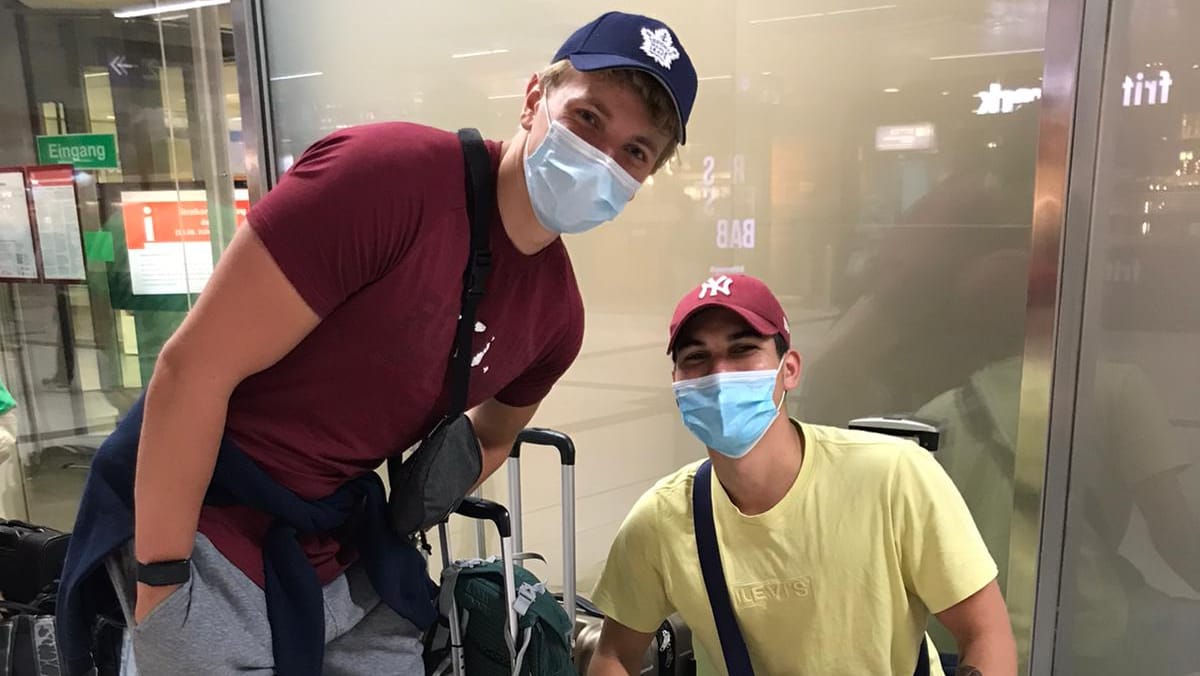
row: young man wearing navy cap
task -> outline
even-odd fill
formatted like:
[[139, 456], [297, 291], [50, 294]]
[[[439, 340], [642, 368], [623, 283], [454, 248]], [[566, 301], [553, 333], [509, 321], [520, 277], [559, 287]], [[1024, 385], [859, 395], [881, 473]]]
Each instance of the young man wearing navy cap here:
[[[607, 617], [589, 675], [639, 674], [645, 651], [658, 625], [677, 611], [721, 673], [748, 674], [942, 674], [923, 641], [928, 616], [933, 613], [956, 637], [964, 676], [1015, 676], [1016, 653], [1005, 605], [996, 582], [997, 569], [953, 483], [927, 451], [910, 442], [886, 436], [802, 423], [782, 414], [785, 396], [800, 384], [801, 358], [790, 346], [790, 329], [782, 306], [763, 282], [750, 276], [728, 275], [707, 280], [680, 300], [671, 323], [668, 350], [673, 360], [674, 393], [685, 425], [708, 449], [708, 459], [689, 465], [657, 483], [636, 504], [618, 532], [593, 599]], [[728, 597], [728, 615], [710, 602], [697, 539], [710, 531], [724, 577], [709, 577]], [[729, 633], [718, 633], [716, 616], [730, 618], [741, 634], [747, 660], [738, 664]], [[711, 531], [696, 516], [710, 514]]]
[[[97, 457], [80, 513], [65, 578], [59, 625], [69, 670], [81, 671], [87, 660], [89, 598], [106, 555], [133, 535], [139, 570], [133, 648], [142, 673], [422, 673], [420, 629], [433, 619], [423, 570], [412, 573], [407, 590], [375, 589], [381, 554], [348, 548], [335, 532], [301, 532], [295, 558], [264, 558], [264, 538], [273, 537], [280, 518], [235, 500], [216, 504], [205, 497], [211, 476], [222, 481], [227, 445], [308, 505], [373, 472], [390, 456], [421, 441], [446, 410], [447, 375], [469, 240], [463, 157], [456, 134], [408, 123], [386, 123], [341, 130], [315, 143], [250, 213], [197, 304], [160, 356], [143, 408], [127, 420]], [[491, 276], [477, 313], [468, 409], [484, 452], [480, 482], [502, 464], [512, 441], [580, 350], [585, 313], [562, 235], [584, 232], [616, 217], [681, 142], [697, 91], [696, 71], [674, 31], [654, 18], [613, 12], [582, 27], [565, 42], [546, 71], [529, 78], [516, 135], [506, 142], [488, 142], [498, 196], [490, 228]], [[297, 590], [311, 589], [314, 606], [292, 614], [277, 612], [299, 597]], [[136, 446], [136, 480], [129, 505], [131, 473], [121, 464]], [[297, 650], [307, 655], [301, 668], [292, 665]]]

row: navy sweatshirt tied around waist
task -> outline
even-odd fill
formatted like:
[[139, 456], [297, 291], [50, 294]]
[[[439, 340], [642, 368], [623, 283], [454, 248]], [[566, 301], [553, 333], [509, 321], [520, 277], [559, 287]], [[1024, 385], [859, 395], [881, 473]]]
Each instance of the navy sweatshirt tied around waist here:
[[[214, 474], [204, 503], [212, 505], [245, 505], [276, 517], [262, 544], [267, 612], [271, 627], [276, 672], [290, 676], [320, 675], [324, 653], [324, 605], [321, 584], [297, 540], [298, 534], [346, 532], [347, 544], [356, 548], [371, 582], [383, 602], [424, 631], [436, 618], [433, 584], [428, 575], [424, 557], [413, 545], [393, 533], [387, 522], [386, 498], [382, 482], [374, 472], [353, 479], [327, 498], [306, 502], [270, 477], [226, 436], [221, 444]], [[93, 667], [91, 630], [96, 614], [113, 610], [117, 601], [104, 566], [105, 559], [133, 537], [133, 490], [137, 451], [145, 400], [139, 400], [109, 438], [99, 448], [87, 478], [60, 585], [57, 618], [58, 641], [67, 676], [83, 675]]]

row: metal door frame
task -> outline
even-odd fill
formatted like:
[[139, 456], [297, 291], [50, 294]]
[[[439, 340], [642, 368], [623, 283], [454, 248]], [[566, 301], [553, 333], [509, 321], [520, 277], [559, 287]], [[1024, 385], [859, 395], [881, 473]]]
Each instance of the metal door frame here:
[[1041, 486], [1041, 496], [1019, 490], [1015, 492], [1010, 564], [1020, 552], [1038, 552], [1033, 566], [1010, 571], [1008, 600], [1019, 645], [1029, 645], [1029, 654], [1021, 653], [1023, 674], [1052, 674], [1062, 583], [1062, 575], [1087, 270], [1111, 0], [1049, 0], [1045, 68], [1034, 211], [1024, 359], [1014, 486]]

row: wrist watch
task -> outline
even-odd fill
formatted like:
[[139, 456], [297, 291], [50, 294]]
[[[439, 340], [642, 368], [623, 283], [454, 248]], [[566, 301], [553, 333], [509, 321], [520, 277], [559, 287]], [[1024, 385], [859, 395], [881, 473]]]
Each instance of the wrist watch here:
[[187, 582], [190, 577], [191, 568], [189, 559], [149, 563], [137, 562], [137, 582], [156, 587], [178, 585]]

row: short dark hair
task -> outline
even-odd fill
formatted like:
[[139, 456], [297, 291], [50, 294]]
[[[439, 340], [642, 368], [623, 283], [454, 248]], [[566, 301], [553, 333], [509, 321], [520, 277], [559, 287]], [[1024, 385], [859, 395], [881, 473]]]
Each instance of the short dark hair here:
[[777, 333], [773, 337], [779, 359], [782, 359], [789, 350], [790, 346], [787, 341], [781, 333]]

